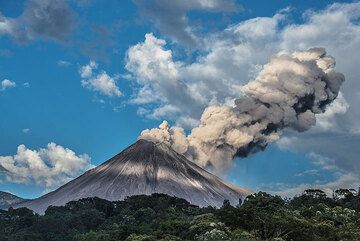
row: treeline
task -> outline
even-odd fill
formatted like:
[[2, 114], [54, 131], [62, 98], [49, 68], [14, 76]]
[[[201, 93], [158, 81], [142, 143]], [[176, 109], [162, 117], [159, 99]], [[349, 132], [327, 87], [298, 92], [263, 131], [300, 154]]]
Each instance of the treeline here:
[[24, 208], [0, 211], [0, 241], [117, 241], [121, 240], [132, 241], [180, 241], [184, 240], [215, 241], [252, 241], [267, 240], [280, 241], [284, 240], [305, 241], [347, 241], [353, 241], [360, 240], [360, 196], [352, 190], [342, 189], [336, 191], [331, 199], [320, 190], [308, 189], [301, 196], [285, 200], [280, 197], [261, 192], [249, 196], [235, 207], [226, 200], [221, 208], [200, 208], [190, 204], [185, 200], [163, 194], [132, 196], [123, 201], [112, 202], [96, 198], [88, 198], [70, 202], [62, 207], [49, 207], [44, 215], [34, 214], [31, 210]]

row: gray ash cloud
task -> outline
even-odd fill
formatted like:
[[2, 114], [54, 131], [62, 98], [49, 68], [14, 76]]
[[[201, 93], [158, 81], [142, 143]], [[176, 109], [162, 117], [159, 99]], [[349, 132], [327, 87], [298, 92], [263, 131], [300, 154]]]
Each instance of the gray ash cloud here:
[[242, 87], [241, 97], [236, 100], [233, 107], [225, 106], [210, 106], [205, 109], [201, 117], [199, 126], [192, 129], [190, 134], [186, 136], [184, 130], [178, 127], [170, 127], [166, 121], [157, 128], [143, 131], [139, 138], [160, 142], [164, 142], [171, 146], [177, 151], [202, 166], [207, 167], [217, 172], [222, 172], [231, 167], [235, 156], [245, 157], [252, 153], [265, 149], [268, 144], [279, 139], [284, 128], [289, 128], [301, 132], [308, 130], [316, 124], [316, 115], [324, 112], [326, 108], [338, 95], [340, 87], [344, 80], [344, 75], [335, 71], [335, 59], [327, 55], [325, 49], [319, 48], [315, 48], [305, 51], [298, 51], [290, 53], [280, 53], [272, 58], [263, 68], [256, 78]]

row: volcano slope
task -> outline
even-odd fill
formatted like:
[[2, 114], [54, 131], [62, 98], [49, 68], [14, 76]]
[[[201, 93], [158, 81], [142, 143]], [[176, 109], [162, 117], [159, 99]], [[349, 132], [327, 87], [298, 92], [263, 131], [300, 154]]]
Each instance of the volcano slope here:
[[191, 203], [200, 207], [209, 206], [213, 206], [218, 207], [222, 205], [224, 200], [229, 200], [232, 205], [237, 205], [240, 199], [244, 199], [247, 195], [251, 194], [248, 190], [240, 188], [225, 182], [216, 176], [206, 171], [176, 152], [165, 144], [148, 141], [140, 139], [120, 153], [97, 167], [86, 172], [79, 177], [69, 182], [56, 190], [38, 198], [14, 206], [15, 208], [20, 207], [26, 207], [40, 214], [44, 213], [48, 206], [60, 206], [65, 204], [70, 201], [88, 197], [97, 197], [111, 201], [122, 200], [128, 196], [138, 195], [142, 194], [149, 195], [153, 193], [162, 193], [186, 199]]

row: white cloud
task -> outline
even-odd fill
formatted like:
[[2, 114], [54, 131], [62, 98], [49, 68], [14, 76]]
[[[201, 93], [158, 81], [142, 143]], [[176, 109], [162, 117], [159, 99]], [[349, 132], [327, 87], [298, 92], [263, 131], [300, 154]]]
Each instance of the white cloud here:
[[26, 134], [30, 132], [30, 129], [29, 128], [26, 128], [22, 129], [22, 131], [25, 135]]
[[71, 62], [63, 60], [58, 60], [57, 63], [58, 66], [63, 67], [67, 67], [71, 65], [72, 65]]
[[[360, 164], [358, 160], [359, 152], [358, 147], [360, 143], [360, 135], [343, 132], [320, 132], [310, 131], [306, 133], [297, 134], [293, 133], [286, 133], [285, 137], [281, 138], [277, 143], [280, 148], [307, 153], [313, 153], [309, 156], [317, 163], [320, 163], [328, 168], [336, 169], [335, 167], [340, 171], [354, 173], [360, 173]], [[316, 156], [321, 158], [314, 158]]]
[[[240, 95], [241, 84], [247, 81], [241, 81], [242, 70], [249, 69], [248, 65], [242, 67], [235, 62], [234, 58], [239, 58], [233, 54], [236, 49], [228, 49], [222, 41], [216, 44], [213, 52], [206, 56], [199, 58], [199, 60], [191, 64], [174, 60], [172, 51], [165, 49], [166, 43], [164, 40], [156, 38], [153, 34], [147, 34], [144, 42], [131, 47], [128, 51], [126, 62], [126, 68], [141, 87], [131, 102], [135, 104], [142, 104], [155, 103], [159, 105], [156, 109], [169, 104], [177, 107], [180, 111], [178, 118], [189, 119], [199, 119], [202, 110], [209, 104], [223, 104], [230, 99], [234, 99]], [[246, 72], [243, 80], [248, 78]], [[163, 118], [171, 118], [164, 114]], [[241, 49], [238, 54], [241, 55]]]
[[332, 130], [336, 129], [335, 127], [338, 125], [336, 116], [345, 114], [348, 110], [349, 109], [349, 105], [343, 96], [341, 92], [340, 92], [338, 97], [334, 101], [334, 102], [329, 105], [324, 113], [318, 115], [317, 118], [317, 128], [323, 131]]
[[[245, 84], [260, 72], [261, 66], [268, 62], [271, 55], [278, 52], [279, 46], [277, 35], [279, 35], [278, 25], [285, 17], [286, 12], [282, 11], [273, 17], [256, 18], [233, 25], [221, 32], [209, 35], [205, 38], [202, 50], [204, 54], [199, 56], [192, 62], [178, 61], [171, 49], [167, 49], [166, 41], [155, 37], [152, 33], [146, 34], [145, 41], [129, 48], [126, 58], [126, 68], [141, 87], [132, 102], [136, 104], [156, 103], [160, 106], [170, 104], [179, 108], [180, 112], [177, 118], [188, 119], [199, 119], [202, 112], [206, 106], [220, 104], [232, 105], [228, 102], [241, 96], [241, 86]], [[162, 118], [171, 118], [166, 115]]]
[[90, 63], [81, 67], [79, 71], [80, 75], [82, 78], [81, 82], [83, 86], [88, 88], [92, 90], [100, 92], [100, 93], [110, 97], [118, 97], [122, 95], [122, 94], [117, 85], [116, 84], [116, 80], [119, 78], [116, 76], [112, 76], [108, 75], [106, 71], [100, 71], [96, 74], [93, 72], [98, 69], [98, 64], [94, 61], [90, 61]]
[[319, 12], [308, 12], [306, 15], [306, 22], [302, 24], [287, 26], [282, 33], [282, 41], [280, 44], [281, 48], [290, 49], [306, 48], [309, 46], [321, 46], [326, 48], [328, 52], [336, 58], [337, 62], [337, 69], [341, 72], [345, 74], [346, 80], [341, 91], [348, 104], [348, 110], [345, 115], [338, 115], [336, 118], [339, 123], [341, 123], [342, 128], [348, 131], [360, 128], [360, 123], [357, 121], [360, 117], [360, 109], [355, 107], [360, 100], [360, 83], [358, 80], [360, 77], [360, 71], [357, 62], [358, 56], [357, 51], [360, 47], [360, 27], [359, 23], [360, 13], [360, 2], [346, 4], [334, 4]]
[[202, 42], [202, 40], [198, 33], [200, 28], [201, 28], [198, 23], [196, 27], [192, 25], [187, 16], [187, 12], [192, 11], [206, 11], [227, 13], [239, 11], [242, 7], [233, 0], [174, 0], [170, 1], [166, 0], [135, 0], [135, 2], [139, 7], [142, 13], [146, 19], [152, 21], [161, 33], [169, 37], [174, 41], [182, 44], [188, 47], [192, 48]]
[[79, 71], [80, 74], [82, 78], [90, 78], [93, 74], [93, 69], [96, 69], [98, 66], [98, 64], [94, 61], [91, 60], [89, 63], [89, 64], [82, 66], [81, 67]]
[[[304, 190], [309, 189], [314, 189], [314, 188], [323, 190], [331, 198], [333, 191], [341, 188], [345, 188], [358, 190], [359, 186], [358, 185], [360, 181], [358, 176], [351, 173], [346, 174], [339, 174], [335, 180], [328, 182], [317, 182], [309, 184], [310, 183], [305, 183], [289, 187], [286, 184], [280, 183], [274, 187], [267, 186], [271, 189], [265, 189], [270, 193], [279, 195], [283, 197], [287, 197], [290, 198], [296, 196], [301, 195]], [[279, 189], [275, 191], [271, 188]]]
[[[359, 27], [356, 21], [358, 17], [356, 9], [360, 6], [358, 2], [353, 4], [335, 4], [319, 12], [307, 12], [304, 24], [279, 26], [289, 13], [285, 9], [272, 17], [261, 17], [249, 20], [233, 25], [221, 32], [207, 36], [203, 49], [205, 54], [198, 57], [194, 62], [190, 63], [174, 60], [173, 52], [166, 48], [166, 42], [155, 37], [151, 34], [147, 35], [144, 43], [137, 44], [129, 49], [127, 57], [127, 68], [142, 86], [135, 99], [137, 104], [166, 102], [180, 108], [184, 116], [190, 116], [198, 119], [201, 112], [207, 105], [228, 103], [230, 99], [238, 98], [241, 94], [240, 87], [256, 75], [273, 54], [282, 50], [307, 49], [316, 46], [326, 47], [328, 53], [336, 58], [339, 72], [345, 73], [347, 81], [344, 86], [342, 100], [340, 114], [347, 108], [346, 101], [351, 106], [351, 102], [357, 103], [360, 96], [359, 91], [357, 80], [360, 74], [356, 66], [356, 58], [359, 41]], [[183, 98], [176, 98], [179, 103], [171, 98], [175, 89], [182, 94]], [[360, 111], [355, 111], [350, 106], [349, 116], [358, 112], [360, 118]], [[149, 98], [152, 96], [160, 96], [163, 98]], [[324, 127], [328, 124], [320, 120]], [[318, 37], [313, 38], [315, 31]], [[170, 85], [174, 88], [165, 88]], [[331, 18], [331, 24], [327, 20]], [[360, 130], [354, 126], [353, 129]], [[350, 118], [354, 120], [359, 118]], [[359, 127], [360, 125], [352, 123]]]
[[360, 128], [358, 120], [360, 117], [360, 109], [356, 107], [360, 101], [360, 70], [358, 67], [358, 49], [360, 49], [360, 27], [359, 23], [360, 15], [360, 2], [345, 4], [334, 4], [319, 12], [307, 12], [305, 16], [305, 23], [287, 26], [281, 33], [281, 40], [280, 47], [286, 49], [291, 49], [306, 48], [310, 46], [324, 46], [330, 54], [336, 58], [337, 62], [337, 70], [344, 73], [346, 80], [341, 89], [341, 94], [337, 100], [328, 107], [327, 111], [319, 116], [316, 127], [309, 132], [300, 135], [292, 133], [288, 133], [286, 137], [278, 143], [283, 148], [289, 148], [293, 150], [311, 153], [311, 156], [315, 163], [320, 164], [326, 168], [330, 168], [349, 175], [357, 177], [360, 170], [360, 163], [358, 159], [360, 152], [358, 148], [360, 144], [360, 133], [356, 131]]
[[161, 97], [157, 95], [154, 95], [154, 91], [148, 86], [144, 86], [138, 90], [136, 94], [129, 102], [133, 104], [137, 104], [139, 105], [156, 102], [161, 102]]
[[319, 174], [319, 170], [315, 169], [309, 169], [311, 170], [307, 170], [299, 173], [294, 176], [300, 177], [307, 176], [318, 176]]
[[[360, 153], [357, 147], [360, 143], [360, 109], [356, 107], [360, 101], [360, 68], [358, 68], [358, 51], [360, 47], [360, 2], [340, 4], [333, 4], [320, 11], [309, 11], [304, 14], [304, 22], [297, 24], [292, 24], [284, 20], [292, 13], [287, 10], [281, 11], [272, 17], [259, 17], [231, 25], [223, 31], [208, 35], [203, 42], [201, 54], [193, 62], [179, 61], [164, 41], [151, 35], [147, 35], [145, 42], [135, 45], [129, 49], [127, 57], [127, 68], [139, 85], [147, 89], [146, 96], [162, 96], [158, 99], [145, 98], [147, 102], [157, 104], [153, 109], [146, 107], [148, 115], [160, 107], [170, 105], [178, 108], [180, 112], [176, 115], [162, 117], [176, 120], [189, 118], [197, 120], [206, 106], [216, 104], [224, 104], [231, 105], [230, 100], [238, 98], [242, 95], [241, 87], [257, 75], [265, 63], [277, 52], [307, 49], [313, 47], [324, 47], [330, 55], [334, 56], [337, 62], [337, 71], [344, 73], [346, 80], [341, 89], [341, 93], [336, 101], [328, 107], [325, 114], [319, 114], [316, 126], [307, 133], [301, 134], [285, 131], [285, 138], [280, 140], [280, 146], [285, 142], [292, 142], [286, 148], [309, 153], [315, 153], [324, 157], [323, 161], [334, 165], [341, 171], [352, 173], [358, 173], [360, 169], [360, 164], [357, 160]], [[138, 92], [136, 98], [140, 98], [142, 93]], [[146, 103], [138, 101], [139, 105]]]
[[160, 119], [164, 116], [171, 116], [176, 114], [180, 111], [179, 108], [176, 107], [171, 105], [165, 105], [155, 109], [152, 113], [148, 115], [148, 118], [155, 119]]
[[[290, 128], [300, 132], [308, 130], [316, 123], [315, 114], [322, 113], [325, 107], [333, 101], [338, 94], [339, 89], [344, 80], [344, 75], [335, 71], [335, 60], [326, 54], [325, 50], [320, 48], [314, 48], [307, 51], [298, 51], [273, 57], [269, 63], [265, 65], [263, 69], [256, 78], [241, 88], [246, 95], [235, 100], [235, 107], [231, 108], [227, 106], [210, 106], [206, 108], [202, 115], [199, 126], [193, 128], [188, 136], [181, 136], [180, 140], [176, 140], [179, 136], [179, 132], [172, 133], [172, 129], [163, 124], [157, 129], [144, 131], [139, 138], [144, 138], [159, 142], [183, 142], [182, 146], [188, 146], [182, 154], [204, 167], [210, 167], [214, 171], [221, 172], [231, 167], [236, 154], [244, 157], [264, 148], [270, 143], [277, 140], [281, 137], [283, 129]], [[159, 112], [157, 108], [155, 113]]]
[[[126, 62], [126, 69], [130, 71], [137, 82], [141, 87], [135, 97], [130, 102], [137, 104], [160, 103], [160, 105], [156, 109], [158, 110], [166, 106], [165, 102], [168, 102], [172, 106], [182, 110], [182, 114], [187, 115], [196, 108], [191, 106], [196, 104], [186, 84], [180, 81], [180, 78], [183, 74], [182, 63], [180, 62], [173, 61], [172, 51], [164, 48], [166, 44], [164, 40], [156, 38], [153, 34], [146, 34], [144, 43], [140, 43], [132, 47], [128, 50]], [[156, 111], [159, 113], [153, 113], [160, 119], [160, 111]], [[170, 112], [162, 112], [164, 115]]]
[[4, 79], [1, 83], [1, 90], [4, 91], [7, 89], [16, 87], [16, 83], [8, 79]]
[[32, 183], [47, 188], [55, 188], [67, 182], [87, 170], [93, 167], [90, 163], [90, 158], [87, 154], [78, 155], [73, 151], [69, 149], [53, 143], [49, 143], [46, 148], [41, 148], [38, 150], [32, 150], [23, 145], [18, 146], [16, 155], [10, 156], [0, 156], [0, 166], [8, 171], [1, 173], [9, 182], [20, 183]]

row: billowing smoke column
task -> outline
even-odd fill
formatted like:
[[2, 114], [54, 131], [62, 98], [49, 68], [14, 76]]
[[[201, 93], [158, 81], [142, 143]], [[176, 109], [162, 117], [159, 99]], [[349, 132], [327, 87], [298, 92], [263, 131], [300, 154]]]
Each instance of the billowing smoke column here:
[[302, 51], [279, 55], [272, 58], [270, 62], [266, 64], [255, 80], [251, 81], [242, 88], [243, 96], [235, 101], [235, 107], [223, 106], [210, 106], [206, 108], [201, 117], [199, 126], [191, 130], [190, 135], [186, 136], [183, 129], [178, 127], [170, 127], [165, 120], [158, 128], [143, 131], [139, 138], [160, 142], [164, 142], [171, 146], [178, 152], [184, 155], [201, 166], [206, 167], [218, 172], [224, 171], [230, 167], [235, 156], [245, 157], [251, 153], [264, 149], [268, 143], [278, 140], [281, 135], [281, 130], [285, 128], [291, 128], [300, 132], [307, 130], [316, 123], [315, 114], [324, 112], [327, 105], [331, 103], [337, 96], [341, 85], [344, 80], [343, 74], [335, 72], [335, 61], [333, 57], [327, 56], [325, 50], [321, 48], [314, 48], [307, 51]]

